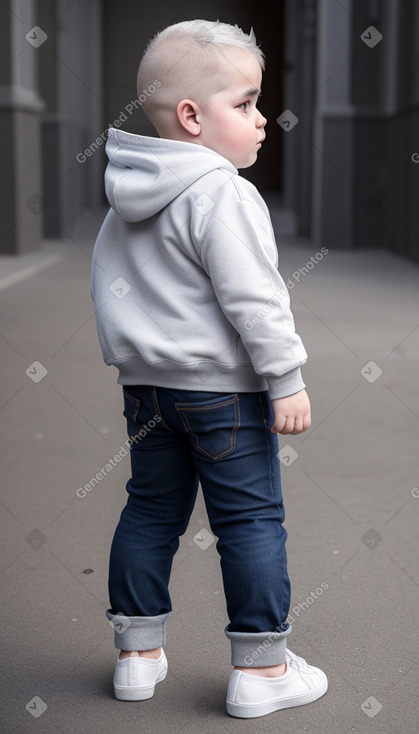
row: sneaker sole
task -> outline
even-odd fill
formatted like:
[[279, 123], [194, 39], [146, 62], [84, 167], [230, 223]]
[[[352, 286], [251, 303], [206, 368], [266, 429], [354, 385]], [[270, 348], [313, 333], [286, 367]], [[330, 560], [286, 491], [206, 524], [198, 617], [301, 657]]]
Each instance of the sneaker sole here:
[[126, 701], [133, 701], [146, 700], [150, 698], [154, 695], [156, 683], [163, 681], [166, 677], [167, 669], [161, 673], [156, 680], [155, 684], [147, 687], [137, 688], [122, 686], [118, 686], [114, 684], [114, 693], [116, 699]]
[[254, 704], [238, 704], [227, 700], [226, 705], [227, 713], [232, 716], [242, 718], [253, 718], [263, 716], [274, 712], [278, 710], [305, 705], [313, 702], [325, 694], [328, 688], [328, 681], [324, 680], [318, 688], [313, 690], [306, 694], [280, 700], [274, 700], [266, 703]]

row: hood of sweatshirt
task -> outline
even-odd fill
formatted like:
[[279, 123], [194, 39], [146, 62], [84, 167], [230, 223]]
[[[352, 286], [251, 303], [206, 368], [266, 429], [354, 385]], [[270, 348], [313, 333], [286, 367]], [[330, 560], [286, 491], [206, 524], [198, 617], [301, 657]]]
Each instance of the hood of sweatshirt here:
[[188, 187], [210, 171], [222, 168], [233, 174], [238, 174], [238, 170], [224, 157], [209, 148], [191, 143], [160, 138], [143, 136], [110, 128], [105, 150], [109, 160], [105, 173], [105, 190], [110, 205], [115, 212], [127, 222], [139, 222], [153, 216], [163, 209]]

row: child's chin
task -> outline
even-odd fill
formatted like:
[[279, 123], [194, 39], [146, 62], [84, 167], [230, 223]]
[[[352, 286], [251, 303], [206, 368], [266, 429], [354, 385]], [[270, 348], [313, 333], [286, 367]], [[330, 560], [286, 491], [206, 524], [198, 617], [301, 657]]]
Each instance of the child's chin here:
[[239, 170], [247, 168], [251, 166], [256, 162], [257, 158], [257, 153], [255, 153], [252, 157], [247, 160], [247, 162], [246, 162], [241, 165], [236, 165], [236, 168]]

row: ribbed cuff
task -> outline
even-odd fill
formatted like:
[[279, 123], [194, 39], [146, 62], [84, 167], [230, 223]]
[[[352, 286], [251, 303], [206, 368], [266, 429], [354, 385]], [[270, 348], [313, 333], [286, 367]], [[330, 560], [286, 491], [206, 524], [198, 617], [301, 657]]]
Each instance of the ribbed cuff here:
[[276, 631], [261, 632], [257, 633], [247, 632], [229, 632], [226, 626], [224, 632], [231, 642], [231, 665], [241, 667], [262, 667], [279, 665], [285, 662], [286, 656], [286, 639], [292, 630], [291, 623], [286, 630], [280, 632]]
[[145, 616], [134, 616], [130, 617], [121, 613], [113, 614], [110, 609], [106, 611], [106, 615], [115, 632], [114, 639], [116, 649], [131, 651], [142, 650], [149, 650], [163, 646], [166, 642], [166, 621], [170, 613], [147, 617]]
[[303, 380], [302, 375], [301, 368], [298, 367], [279, 377], [266, 377], [269, 387], [269, 393], [271, 400], [289, 396], [303, 390], [306, 386]]

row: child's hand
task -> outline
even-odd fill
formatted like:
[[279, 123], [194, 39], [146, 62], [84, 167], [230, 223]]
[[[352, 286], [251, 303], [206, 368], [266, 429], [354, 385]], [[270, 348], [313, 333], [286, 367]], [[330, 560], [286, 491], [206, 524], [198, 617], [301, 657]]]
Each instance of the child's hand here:
[[271, 433], [292, 434], [298, 434], [310, 428], [311, 424], [311, 415], [310, 402], [305, 389], [294, 394], [283, 398], [273, 399], [272, 401], [275, 417], [275, 422], [271, 429]]

